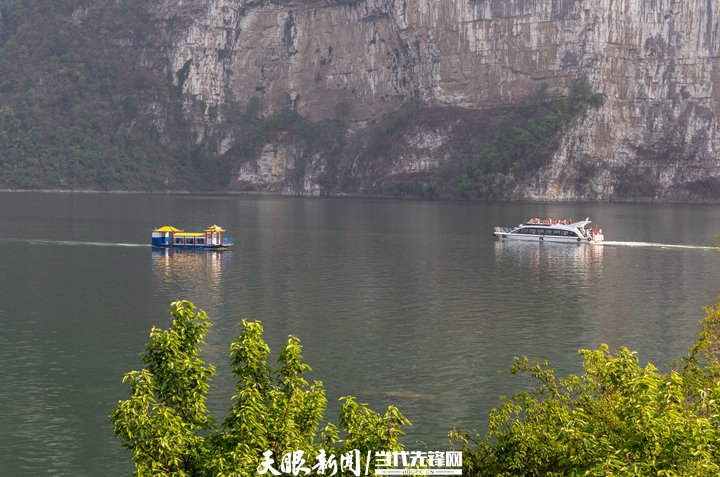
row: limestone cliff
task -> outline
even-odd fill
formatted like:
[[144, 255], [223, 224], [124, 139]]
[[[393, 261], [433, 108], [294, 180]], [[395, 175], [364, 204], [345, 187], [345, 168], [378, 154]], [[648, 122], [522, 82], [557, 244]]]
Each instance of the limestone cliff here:
[[[637, 185], [644, 191], [635, 198], [661, 200], [694, 200], [698, 187], [720, 176], [720, 133], [717, 126], [720, 109], [720, 5], [711, 0], [160, 0], [148, 7], [156, 18], [178, 20], [166, 53], [174, 73], [190, 65], [182, 89], [212, 107], [237, 101], [245, 104], [257, 95], [265, 115], [289, 107], [314, 120], [336, 117], [341, 104], [350, 123], [350, 146], [339, 160], [341, 170], [354, 171], [356, 193], [383, 176], [425, 174], [443, 166], [452, 152], [448, 141], [459, 119], [450, 116], [445, 124], [427, 122], [410, 127], [398, 140], [402, 147], [379, 166], [363, 162], [362, 146], [369, 124], [410, 98], [419, 97], [438, 112], [443, 106], [478, 111], [508, 107], [535, 95], [544, 82], [549, 96], [565, 96], [576, 81], [587, 78], [593, 90], [605, 96], [604, 106], [577, 117], [563, 132], [549, 162], [537, 173], [513, 186], [513, 197], [537, 199], [609, 199]], [[327, 157], [303, 158], [302, 181], [288, 182], [302, 155], [294, 144], [265, 145], [256, 157], [233, 172], [235, 184], [260, 190], [306, 193], [323, 190], [317, 179], [328, 168]], [[207, 114], [194, 118], [201, 136], [223, 120], [222, 113], [212, 118]], [[587, 186], [579, 192], [575, 185], [581, 160], [591, 165]], [[232, 140], [224, 138], [218, 154], [225, 153]]]

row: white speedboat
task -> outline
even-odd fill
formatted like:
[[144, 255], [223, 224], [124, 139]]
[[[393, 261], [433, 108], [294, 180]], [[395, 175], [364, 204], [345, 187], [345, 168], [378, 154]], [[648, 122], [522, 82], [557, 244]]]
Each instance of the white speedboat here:
[[596, 225], [594, 229], [585, 227], [592, 222], [588, 218], [586, 220], [574, 223], [564, 224], [553, 224], [552, 220], [538, 221], [529, 221], [521, 224], [513, 228], [495, 227], [493, 235], [501, 240], [508, 241], [552, 242], [569, 243], [583, 243], [602, 242], [604, 238], [601, 230]]

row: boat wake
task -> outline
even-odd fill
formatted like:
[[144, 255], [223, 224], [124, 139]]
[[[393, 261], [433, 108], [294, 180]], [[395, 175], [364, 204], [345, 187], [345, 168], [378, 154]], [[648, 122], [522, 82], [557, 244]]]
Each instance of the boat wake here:
[[0, 241], [7, 242], [18, 242], [36, 245], [54, 245], [77, 246], [117, 247], [150, 247], [150, 244], [124, 243], [98, 242], [74, 241], [57, 240], [35, 239], [2, 238], [0, 238]]
[[653, 243], [647, 242], [632, 242], [610, 241], [605, 241], [601, 242], [593, 242], [592, 245], [602, 245], [619, 246], [634, 247], [657, 248], [691, 249], [698, 250], [718, 250], [717, 246], [686, 245]]

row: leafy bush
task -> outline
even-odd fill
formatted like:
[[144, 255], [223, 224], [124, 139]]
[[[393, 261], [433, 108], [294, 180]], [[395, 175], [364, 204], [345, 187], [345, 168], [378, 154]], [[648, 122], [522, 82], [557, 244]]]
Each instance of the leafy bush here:
[[350, 396], [343, 398], [339, 416], [340, 428], [330, 423], [320, 429], [326, 402], [322, 383], [316, 381], [310, 386], [303, 376], [312, 369], [302, 361], [300, 341], [291, 335], [279, 354], [277, 368], [268, 364], [269, 348], [262, 338], [263, 329], [259, 322], [242, 321], [241, 335], [230, 345], [230, 360], [237, 383], [234, 402], [221, 426], [217, 426], [206, 405], [206, 394], [215, 369], [200, 359], [200, 348], [211, 325], [206, 314], [187, 301], [172, 303], [172, 326], [168, 331], [154, 328], [141, 360], [146, 368], [126, 374], [122, 381], [130, 385], [129, 399], [120, 402], [110, 417], [115, 427], [115, 435], [123, 438], [123, 446], [132, 452], [138, 476], [255, 476], [265, 453], [272, 450], [277, 463], [285, 452], [303, 451], [305, 456], [314, 457], [320, 453], [345, 454], [357, 448], [363, 457], [371, 450], [399, 451], [403, 448], [398, 439], [403, 433], [400, 427], [411, 424], [392, 406], [381, 416]]
[[532, 391], [518, 393], [490, 412], [489, 431], [484, 438], [455, 430], [449, 435], [464, 452], [464, 476], [605, 476], [609, 475], [646, 476], [668, 475], [681, 476], [719, 475], [720, 464], [720, 303], [707, 308], [700, 335], [686, 358], [675, 363], [674, 369], [661, 373], [651, 364], [641, 368], [635, 353], [623, 348], [613, 355], [605, 344], [595, 351], [581, 350], [585, 374], [557, 379], [555, 371], [545, 363], [516, 358], [511, 373], [527, 373], [539, 381], [539, 387]]

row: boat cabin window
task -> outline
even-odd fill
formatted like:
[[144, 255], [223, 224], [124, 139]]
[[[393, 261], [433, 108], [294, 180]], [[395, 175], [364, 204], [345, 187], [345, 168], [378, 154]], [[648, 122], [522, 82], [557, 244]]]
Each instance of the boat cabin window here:
[[189, 245], [193, 245], [194, 243], [194, 238], [192, 237], [186, 237], [186, 244]]
[[183, 238], [181, 237], [175, 237], [175, 244], [178, 244], [182, 245], [183, 243]]
[[552, 230], [552, 235], [557, 236], [561, 236], [563, 231], [561, 230]]
[[529, 233], [529, 229], [525, 228], [520, 230], [520, 234], [527, 234]]
[[205, 239], [204, 237], [200, 237], [196, 239], [196, 244], [199, 245], [204, 245], [205, 241]]

